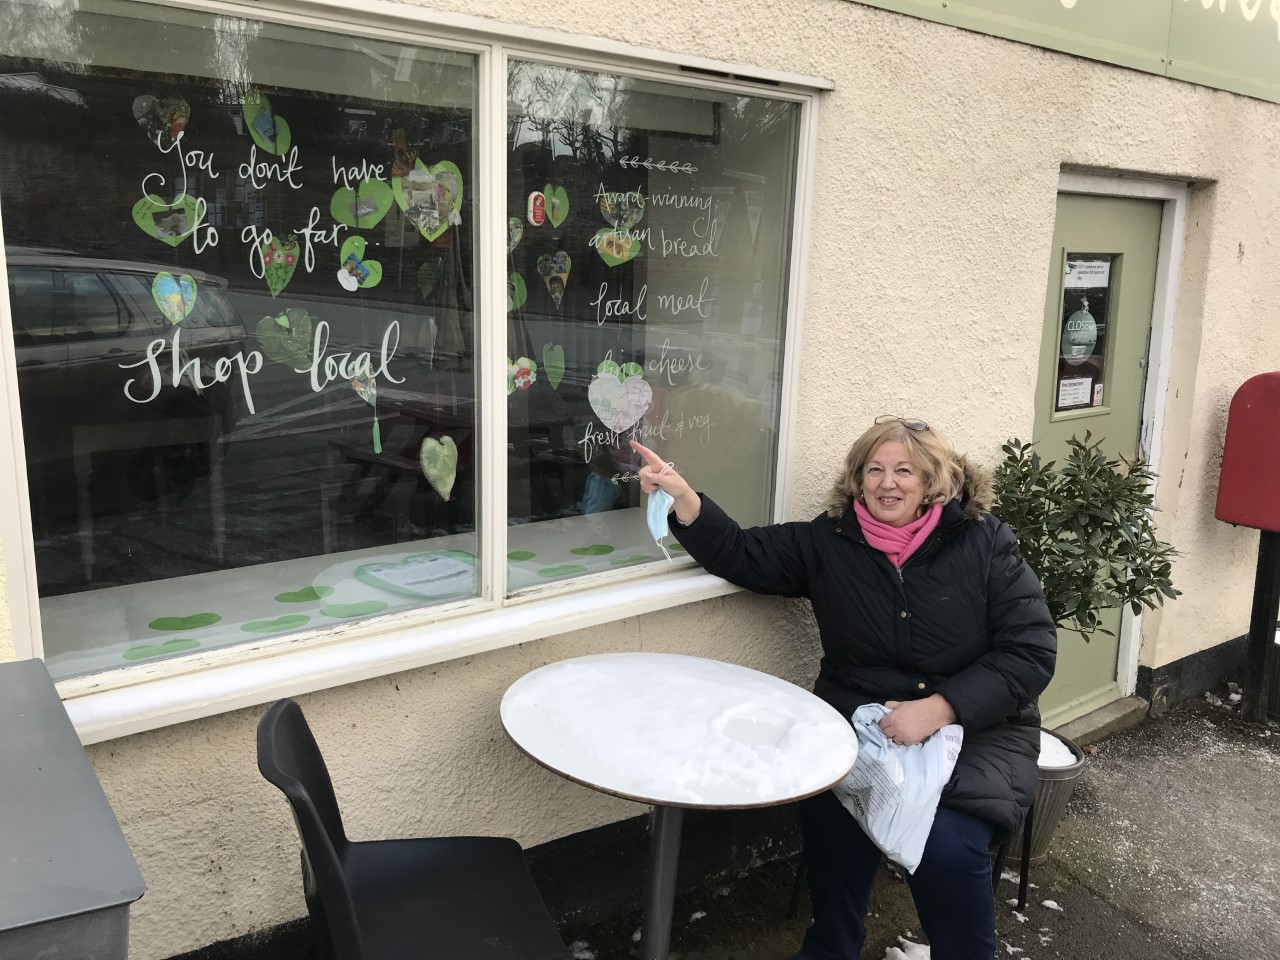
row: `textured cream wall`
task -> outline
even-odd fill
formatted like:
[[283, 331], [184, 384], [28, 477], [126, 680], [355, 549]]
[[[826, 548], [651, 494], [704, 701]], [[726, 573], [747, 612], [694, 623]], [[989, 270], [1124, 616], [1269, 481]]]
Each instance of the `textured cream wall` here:
[[16, 659], [15, 644], [12, 621], [7, 601], [7, 583], [3, 560], [3, 552], [0, 550], [0, 662], [8, 662]]
[[[1227, 406], [1234, 387], [1253, 373], [1280, 368], [1280, 279], [1272, 237], [1280, 235], [1280, 192], [1274, 188], [1280, 107], [832, 0], [743, 4], [727, 0], [657, 0], [628, 6], [576, 0], [522, 8], [501, 0], [442, 1], [443, 8], [833, 78], [838, 88], [823, 100], [797, 446], [796, 515], [812, 515], [848, 442], [878, 412], [918, 415], [946, 427], [959, 446], [990, 462], [1007, 436], [1029, 436], [1056, 183], [1063, 165], [1201, 180], [1189, 209], [1161, 467], [1164, 530], [1184, 553], [1175, 571], [1184, 598], [1144, 624], [1143, 663], [1156, 666], [1245, 632], [1256, 535], [1220, 525], [1211, 516]], [[630, 648], [686, 652], [739, 661], [804, 683], [815, 670], [815, 646], [807, 621], [787, 602], [736, 596], [306, 697], [303, 702], [331, 762], [356, 837], [497, 830], [532, 844], [634, 814], [640, 808], [569, 784], [530, 765], [505, 741], [498, 722], [497, 703], [506, 685], [534, 666], [572, 655]], [[284, 802], [259, 778], [253, 761], [254, 709], [95, 746], [89, 751], [151, 887], [134, 913], [133, 960], [161, 958], [302, 914], [295, 843]]]

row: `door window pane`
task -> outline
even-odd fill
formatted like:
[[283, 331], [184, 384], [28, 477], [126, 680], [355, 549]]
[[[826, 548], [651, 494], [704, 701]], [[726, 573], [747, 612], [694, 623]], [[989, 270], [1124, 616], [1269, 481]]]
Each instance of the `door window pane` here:
[[1105, 376], [1111, 299], [1118, 259], [1116, 255], [1067, 252], [1065, 260], [1062, 313], [1059, 343], [1058, 372], [1055, 387], [1055, 412], [1100, 407], [1106, 403]]
[[508, 316], [509, 585], [514, 592], [546, 582], [663, 559], [646, 526], [632, 437], [652, 447], [745, 524], [769, 521], [775, 480], [778, 415], [799, 115], [797, 103], [709, 91], [516, 60], [508, 77]]
[[46, 660], [58, 678], [476, 596], [475, 291], [473, 194], [476, 62], [470, 54], [114, 0], [0, 0], [0, 188]]

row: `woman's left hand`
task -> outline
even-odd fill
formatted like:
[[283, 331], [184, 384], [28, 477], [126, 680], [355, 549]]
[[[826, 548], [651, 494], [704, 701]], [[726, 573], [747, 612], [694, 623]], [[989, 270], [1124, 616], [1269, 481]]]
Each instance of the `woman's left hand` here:
[[910, 701], [886, 701], [885, 706], [891, 711], [880, 720], [880, 727], [887, 737], [899, 744], [908, 746], [918, 744], [946, 725], [955, 722], [956, 716], [952, 707], [941, 694], [935, 694], [927, 698]]

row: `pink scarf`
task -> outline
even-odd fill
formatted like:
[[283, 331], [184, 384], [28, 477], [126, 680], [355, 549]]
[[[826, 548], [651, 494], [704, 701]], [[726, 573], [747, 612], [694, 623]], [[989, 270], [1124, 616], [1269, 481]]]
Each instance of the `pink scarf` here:
[[903, 527], [894, 527], [877, 520], [861, 502], [855, 500], [854, 509], [863, 533], [869, 544], [884, 553], [896, 568], [901, 568], [903, 564], [914, 552], [920, 548], [938, 524], [942, 510], [942, 503], [934, 503], [923, 516]]

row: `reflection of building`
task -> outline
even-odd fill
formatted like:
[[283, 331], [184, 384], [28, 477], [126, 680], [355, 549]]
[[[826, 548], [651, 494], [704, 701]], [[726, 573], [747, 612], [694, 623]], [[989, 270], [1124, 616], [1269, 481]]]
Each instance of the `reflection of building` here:
[[[1033, 435], [1040, 354], [1058, 362], [1061, 263], [1049, 264], [1057, 192], [1156, 197], [1160, 271], [1150, 351], [1104, 380], [1121, 321], [1091, 292], [1097, 339], [1085, 362], [1058, 368], [1090, 384], [1139, 383], [1144, 449], [1158, 457], [1160, 531], [1181, 550], [1174, 582], [1195, 588], [1130, 634], [1099, 699], [1178, 686], [1208, 663], [1231, 666], [1229, 642], [1248, 622], [1251, 540], [1210, 520], [1224, 396], [1250, 374], [1280, 366], [1280, 333], [1268, 312], [1279, 282], [1262, 257], [1279, 225], [1272, 86], [1224, 92], [1104, 62], [1106, 47], [1046, 53], [1025, 44], [1058, 29], [998, 38], [838, 0], [814, 0], [812, 13], [743, 32], [740, 4], [711, 0], [694, 5], [569, 5], [551, 34], [542, 10], [509, 7], [514, 26], [411, 7], [376, 38], [325, 31], [299, 13], [289, 25], [181, 12], [161, 31], [138, 3], [124, 44], [105, 9], [80, 33], [60, 21], [6, 34], [0, 57], [0, 196], [5, 244], [226, 278], [226, 353], [275, 344], [249, 379], [257, 410], [250, 417], [238, 376], [199, 392], [179, 372], [174, 419], [200, 426], [125, 450], [73, 442], [77, 419], [106, 405], [65, 403], [67, 381], [111, 376], [173, 330], [145, 284], [129, 298], [69, 278], [30, 313], [48, 336], [3, 349], [9, 422], [28, 425], [12, 459], [58, 474], [58, 482], [4, 485], [1, 656], [59, 655], [53, 637], [139, 636], [98, 679], [67, 679], [62, 690], [90, 748], [152, 887], [135, 920], [135, 952], [154, 959], [278, 925], [301, 914], [294, 865], [267, 853], [291, 845], [288, 823], [225, 818], [224, 809], [257, 810], [262, 789], [246, 758], [257, 710], [275, 695], [305, 693], [316, 726], [346, 734], [344, 805], [377, 833], [512, 831], [530, 844], [578, 834], [637, 812], [565, 790], [552, 817], [545, 786], [503, 741], [495, 717], [501, 691], [536, 661], [639, 646], [749, 662], [807, 684], [817, 641], [791, 606], [724, 594], [726, 588], [652, 563], [622, 435], [582, 455], [587, 430], [601, 431], [588, 394], [605, 358], [641, 364], [652, 393], [638, 428], [737, 514], [759, 520], [814, 515], [852, 437], [878, 413], [917, 415], [948, 430], [988, 464], [1006, 437]], [[316, 270], [295, 264], [278, 299], [254, 273], [241, 231], [249, 224], [298, 234], [315, 207], [322, 230], [333, 225], [334, 167], [389, 169], [409, 154], [462, 170], [461, 225], [429, 240], [446, 215], [433, 190], [387, 206], [358, 259], [383, 271], [377, 288], [344, 290], [336, 280], [342, 241], [315, 240]], [[187, 99], [186, 146], [213, 154], [213, 172], [188, 171], [220, 239], [201, 253], [151, 237], [130, 216], [148, 172], [173, 177], [175, 156], [150, 148], [129, 107], [140, 93]], [[253, 84], [265, 86], [301, 154], [300, 187], [247, 188], [237, 171], [251, 143], [240, 102]], [[315, 327], [269, 327], [290, 306], [329, 325], [329, 355], [377, 353], [394, 322], [400, 338], [375, 408], [340, 370], [321, 391], [309, 387]], [[629, 232], [644, 250], [614, 245], [611, 265], [586, 240], [611, 226], [594, 198], [600, 188], [649, 198]], [[1172, 4], [1171, 18], [1215, 17], [1247, 47], [1267, 30], [1195, 4]], [[528, 221], [528, 196], [550, 190], [557, 217], [560, 186], [570, 207], [559, 226]], [[448, 563], [450, 590], [433, 594], [403, 582], [417, 566]], [[558, 304], [536, 263], [562, 249], [573, 258]], [[473, 52], [498, 39], [512, 74], [479, 76]], [[1175, 72], [1166, 22], [1149, 30], [1152, 70]], [[503, 372], [520, 357], [539, 365], [529, 389], [503, 394]], [[669, 341], [674, 356], [704, 360], [672, 378], [649, 366]], [[229, 412], [214, 459], [199, 402]], [[21, 278], [10, 271], [7, 327], [20, 339]], [[93, 517], [91, 577], [83, 572], [81, 506]], [[711, 253], [664, 255], [663, 241], [717, 244]], [[517, 274], [525, 303], [506, 311], [503, 281]], [[137, 605], [94, 608], [115, 587]], [[632, 308], [598, 323], [596, 300]], [[600, 37], [653, 37], [655, 52]], [[135, 313], [157, 328], [126, 343]], [[1062, 15], [1088, 35], [1084, 3]], [[511, 251], [502, 248], [513, 215], [523, 224]], [[224, 891], [258, 889], [252, 910]], [[456, 0], [450, 10], [487, 14], [480, 4]], [[227, 556], [210, 549], [222, 524]]]

